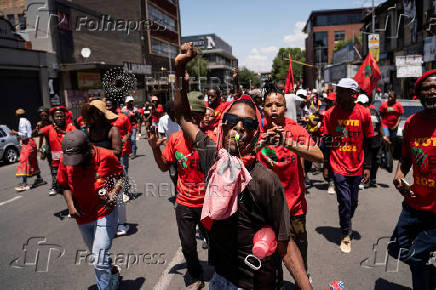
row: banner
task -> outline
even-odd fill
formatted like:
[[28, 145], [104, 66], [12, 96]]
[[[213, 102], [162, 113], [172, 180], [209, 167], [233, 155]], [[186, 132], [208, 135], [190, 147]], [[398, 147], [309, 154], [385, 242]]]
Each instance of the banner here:
[[368, 37], [368, 45], [369, 51], [371, 51], [376, 61], [378, 62], [380, 58], [380, 54], [379, 39], [379, 34], [369, 34]]
[[285, 90], [285, 94], [289, 94], [290, 92], [294, 90], [294, 80], [292, 66], [292, 61], [290, 56], [289, 63], [289, 68], [286, 81]]
[[81, 89], [97, 88], [101, 88], [101, 82], [100, 73], [98, 72], [77, 72], [77, 76], [78, 88]]

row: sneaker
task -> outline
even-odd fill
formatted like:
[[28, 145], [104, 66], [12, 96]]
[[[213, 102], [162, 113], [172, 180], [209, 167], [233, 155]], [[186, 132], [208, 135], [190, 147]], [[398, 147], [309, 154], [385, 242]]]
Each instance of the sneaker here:
[[308, 187], [312, 186], [312, 183], [310, 179], [306, 176], [305, 181], [305, 185]]
[[30, 190], [30, 186], [26, 184], [21, 184], [14, 189], [18, 192], [26, 191]]
[[202, 249], [208, 249], [208, 245], [206, 239], [203, 239], [202, 245]]
[[123, 203], [127, 203], [130, 199], [130, 196], [127, 194], [123, 193]]
[[359, 184], [359, 190], [364, 190], [365, 186], [364, 188], [364, 184]]
[[119, 285], [120, 277], [120, 273], [121, 269], [120, 266], [116, 265], [113, 265], [112, 268], [111, 286], [111, 289], [114, 290], [118, 289]]
[[310, 284], [313, 284], [313, 280], [310, 274], [311, 273], [307, 273], [308, 279]]
[[377, 180], [370, 180], [369, 185], [371, 187], [377, 188], [378, 187], [376, 181]]
[[129, 229], [129, 226], [125, 224], [123, 225], [118, 225], [117, 236], [121, 236], [126, 235]]
[[329, 184], [328, 190], [328, 194], [333, 195], [337, 194], [336, 193], [335, 186], [333, 181], [330, 181]]
[[53, 196], [57, 194], [58, 193], [56, 189], [52, 188], [51, 188], [48, 193], [50, 195], [48, 196]]
[[350, 236], [346, 236], [342, 239], [341, 243], [340, 248], [343, 253], [350, 253], [351, 251], [351, 240]]
[[47, 184], [48, 183], [41, 178], [37, 178], [32, 185], [31, 188], [35, 188], [39, 186]]
[[204, 286], [204, 281], [198, 280], [194, 282], [186, 287], [187, 290], [198, 290], [203, 288]]
[[132, 155], [131, 154], [130, 159], [132, 159], [132, 160], [136, 158], [136, 155]]

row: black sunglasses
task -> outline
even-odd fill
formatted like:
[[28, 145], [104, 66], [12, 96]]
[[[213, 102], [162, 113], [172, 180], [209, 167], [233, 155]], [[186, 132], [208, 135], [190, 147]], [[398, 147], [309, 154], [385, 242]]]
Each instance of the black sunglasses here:
[[223, 124], [232, 126], [232, 127], [237, 125], [240, 121], [243, 123], [244, 128], [250, 129], [253, 130], [257, 129], [259, 124], [257, 120], [247, 117], [242, 118], [230, 113], [225, 113], [223, 117]]

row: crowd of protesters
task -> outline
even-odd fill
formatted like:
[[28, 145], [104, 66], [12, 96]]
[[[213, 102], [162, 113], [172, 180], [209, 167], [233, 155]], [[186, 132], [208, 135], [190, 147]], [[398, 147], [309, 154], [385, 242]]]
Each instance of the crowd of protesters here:
[[[377, 110], [372, 104], [379, 91], [373, 96], [360, 90], [356, 80], [345, 78], [324, 91], [298, 88], [286, 95], [280, 85], [244, 91], [240, 85], [238, 69], [233, 70], [234, 91], [224, 96], [218, 88], [208, 90], [206, 94], [198, 91], [188, 91], [189, 84], [186, 75], [186, 63], [196, 56], [192, 43], [183, 44], [175, 62], [176, 81], [174, 99], [167, 102], [164, 108], [155, 95], [142, 106], [136, 106], [133, 96], [128, 96], [123, 105], [109, 97], [104, 100], [92, 99], [81, 108], [81, 116], [73, 121], [69, 111], [63, 106], [39, 109], [41, 120], [33, 131], [23, 109], [15, 111], [19, 121], [18, 131], [11, 130], [23, 143], [16, 176], [22, 179], [16, 191], [30, 190], [27, 178], [37, 176], [32, 188], [46, 183], [40, 175], [37, 152], [49, 163], [52, 179], [49, 195], [64, 194], [70, 217], [75, 218], [86, 245], [98, 259], [94, 264], [98, 289], [116, 289], [119, 277], [119, 268], [112, 264], [109, 254], [113, 237], [128, 233], [125, 203], [130, 199], [128, 177], [129, 161], [137, 155], [137, 141], [144, 123], [146, 136], [158, 168], [168, 172], [176, 187], [175, 215], [179, 236], [189, 278], [188, 289], [201, 289], [204, 285], [203, 270], [198, 258], [196, 238], [197, 226], [204, 240], [203, 247], [209, 249], [209, 263], [214, 266], [215, 272], [209, 284], [210, 289], [280, 289], [283, 278], [282, 261], [301, 289], [312, 289], [307, 256], [308, 243], [306, 226], [307, 206], [306, 196], [311, 188], [310, 173], [321, 173], [328, 184], [328, 193], [337, 197], [341, 236], [340, 251], [350, 254], [353, 235], [352, 219], [358, 206], [359, 190], [377, 186], [377, 176], [382, 148], [391, 151], [404, 110], [393, 91], [388, 93], [388, 97]], [[436, 269], [427, 263], [436, 245], [436, 69], [425, 73], [415, 84], [415, 96], [422, 102], [423, 110], [409, 117], [404, 127], [401, 155], [393, 183], [404, 197], [403, 208], [389, 246], [389, 253], [410, 265], [414, 289], [435, 289]], [[271, 227], [277, 241], [277, 249], [262, 261], [260, 268], [254, 269], [247, 259], [252, 253], [253, 237], [263, 227]], [[414, 182], [411, 186], [403, 179], [412, 167]]]

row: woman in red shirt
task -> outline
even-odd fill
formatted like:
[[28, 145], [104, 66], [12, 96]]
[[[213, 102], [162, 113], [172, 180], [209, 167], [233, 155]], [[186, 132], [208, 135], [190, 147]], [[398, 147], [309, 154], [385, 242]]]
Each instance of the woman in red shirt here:
[[396, 138], [397, 134], [398, 127], [401, 120], [401, 117], [404, 113], [404, 109], [401, 104], [397, 100], [395, 92], [391, 91], [388, 96], [388, 100], [381, 104], [379, 110], [382, 120], [382, 127], [384, 134], [384, 140], [389, 144], [391, 144], [391, 138]]

